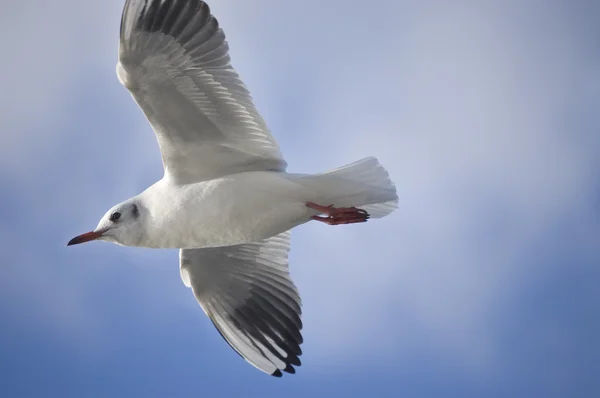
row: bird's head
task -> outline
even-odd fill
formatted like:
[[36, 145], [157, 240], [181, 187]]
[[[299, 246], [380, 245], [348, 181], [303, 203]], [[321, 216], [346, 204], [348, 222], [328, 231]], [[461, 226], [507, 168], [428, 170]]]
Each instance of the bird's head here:
[[102, 240], [122, 245], [133, 246], [141, 239], [143, 231], [141, 220], [141, 207], [137, 200], [131, 199], [111, 208], [102, 218], [94, 230], [77, 236], [69, 241], [67, 245], [69, 246], [87, 242], [94, 240]]

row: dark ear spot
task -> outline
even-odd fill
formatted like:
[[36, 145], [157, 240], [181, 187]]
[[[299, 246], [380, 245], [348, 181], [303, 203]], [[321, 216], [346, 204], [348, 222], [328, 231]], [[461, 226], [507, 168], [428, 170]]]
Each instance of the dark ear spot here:
[[137, 219], [139, 216], [139, 210], [137, 205], [135, 204], [133, 204], [132, 207], [132, 214], [134, 219]]

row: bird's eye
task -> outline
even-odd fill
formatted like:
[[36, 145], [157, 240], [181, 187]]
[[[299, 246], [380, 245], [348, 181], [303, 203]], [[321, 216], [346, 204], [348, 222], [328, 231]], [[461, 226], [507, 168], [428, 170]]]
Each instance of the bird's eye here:
[[121, 218], [121, 213], [117, 212], [114, 212], [110, 217], [110, 221], [114, 221], [112, 222], [119, 220], [120, 216]]

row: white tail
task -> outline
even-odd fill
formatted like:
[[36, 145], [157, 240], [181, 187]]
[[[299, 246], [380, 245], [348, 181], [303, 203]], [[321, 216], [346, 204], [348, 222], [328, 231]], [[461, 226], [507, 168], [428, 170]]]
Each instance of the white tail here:
[[320, 174], [298, 176], [296, 181], [310, 189], [316, 194], [315, 201], [322, 205], [333, 205], [337, 207], [359, 207], [365, 210], [374, 218], [383, 217], [391, 213], [396, 209], [398, 200], [394, 183], [391, 181], [388, 173], [375, 157], [368, 157], [342, 167]]

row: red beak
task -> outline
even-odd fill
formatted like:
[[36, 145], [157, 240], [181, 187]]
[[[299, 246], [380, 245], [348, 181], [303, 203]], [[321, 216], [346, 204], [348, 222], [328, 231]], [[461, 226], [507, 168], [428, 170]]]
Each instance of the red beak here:
[[94, 232], [96, 231], [91, 231], [77, 236], [69, 241], [67, 245], [68, 246], [79, 244], [98, 239], [106, 231], [102, 231]]

